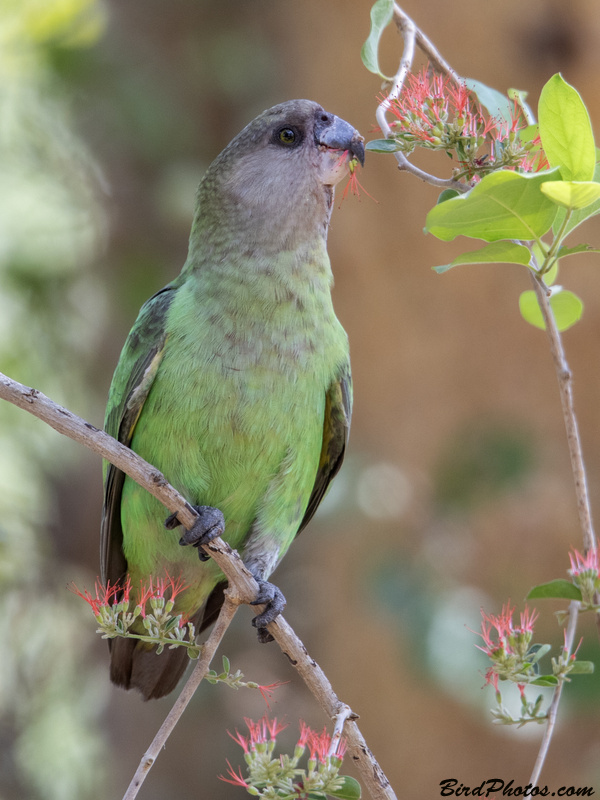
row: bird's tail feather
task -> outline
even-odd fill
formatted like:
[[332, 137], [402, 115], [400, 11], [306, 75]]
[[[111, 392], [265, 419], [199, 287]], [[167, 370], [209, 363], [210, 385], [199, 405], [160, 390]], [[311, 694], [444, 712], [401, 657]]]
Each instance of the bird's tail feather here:
[[[184, 673], [190, 661], [185, 647], [181, 646], [171, 649], [166, 649], [158, 656], [156, 649], [134, 639], [120, 637], [109, 641], [111, 658], [110, 677], [112, 682], [125, 689], [139, 689], [145, 700], [161, 698], [173, 691]], [[197, 626], [200, 613], [191, 621]]]

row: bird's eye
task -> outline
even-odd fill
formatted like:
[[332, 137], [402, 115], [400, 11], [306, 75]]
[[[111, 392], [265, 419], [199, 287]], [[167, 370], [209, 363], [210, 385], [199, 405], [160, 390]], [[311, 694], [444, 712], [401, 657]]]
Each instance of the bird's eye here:
[[297, 137], [296, 133], [294, 129], [289, 127], [285, 127], [278, 131], [278, 139], [282, 144], [287, 145], [291, 145], [295, 143]]

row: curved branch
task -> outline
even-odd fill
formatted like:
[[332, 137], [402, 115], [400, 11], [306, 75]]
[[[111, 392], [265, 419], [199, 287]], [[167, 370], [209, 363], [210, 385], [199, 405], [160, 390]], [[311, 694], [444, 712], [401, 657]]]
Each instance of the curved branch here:
[[[386, 114], [392, 102], [398, 99], [403, 87], [407, 75], [411, 69], [414, 59], [416, 45], [420, 48], [428, 58], [433, 67], [443, 74], [449, 76], [456, 82], [460, 82], [460, 77], [443, 58], [433, 44], [400, 7], [394, 2], [394, 9], [393, 18], [403, 37], [404, 47], [398, 70], [391, 82], [391, 88], [387, 96], [383, 98], [376, 111], [377, 122], [386, 139], [392, 134], [391, 128], [387, 121]], [[453, 179], [439, 178], [413, 165], [402, 151], [393, 153], [398, 163], [398, 169], [412, 174], [425, 182], [438, 188], [450, 188], [462, 193], [466, 192], [470, 187]]]
[[[190, 504], [168, 483], [163, 474], [128, 448], [104, 432], [54, 402], [40, 392], [17, 382], [0, 373], [0, 397], [36, 416], [56, 430], [90, 449], [115, 465], [153, 495], [171, 512], [176, 514], [183, 527], [191, 528], [197, 514]], [[268, 626], [269, 631], [297, 670], [316, 700], [331, 719], [336, 719], [347, 706], [337, 698], [328, 679], [286, 621], [281, 616]], [[217, 538], [204, 547], [228, 579], [228, 607], [250, 602], [257, 596], [258, 586], [254, 578], [244, 565], [239, 555], [223, 539]], [[353, 720], [347, 723], [348, 750], [366, 788], [373, 800], [397, 800], [395, 795], [384, 773], [369, 749], [356, 724]], [[152, 765], [145, 755], [138, 769], [145, 775]], [[200, 663], [191, 675], [199, 677]], [[172, 728], [167, 725], [165, 740]], [[179, 716], [187, 704], [186, 700], [179, 711]], [[126, 795], [128, 800], [136, 795]], [[148, 753], [155, 751], [152, 745]], [[182, 691], [187, 692], [188, 683]]]
[[394, 3], [393, 18], [403, 36], [405, 35], [405, 31], [412, 31], [417, 45], [426, 56], [433, 67], [440, 73], [448, 76], [457, 82], [461, 81], [459, 75], [456, 73], [431, 41], [398, 4]]

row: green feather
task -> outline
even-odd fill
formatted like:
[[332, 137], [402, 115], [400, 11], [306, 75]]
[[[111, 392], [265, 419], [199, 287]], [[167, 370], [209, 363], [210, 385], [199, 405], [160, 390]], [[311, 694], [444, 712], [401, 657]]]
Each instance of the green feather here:
[[[215, 161], [200, 185], [188, 259], [178, 279], [147, 301], [126, 341], [111, 387], [105, 429], [154, 465], [192, 504], [218, 507], [227, 521], [224, 538], [238, 550], [257, 578], [266, 579], [315, 511], [343, 458], [352, 408], [348, 339], [335, 315], [331, 300], [332, 275], [326, 248], [326, 234], [333, 193], [331, 185], [323, 184], [318, 159], [331, 156], [318, 149], [315, 132], [321, 108], [307, 101], [293, 101], [271, 109], [249, 125]], [[135, 587], [150, 576], [181, 575], [189, 588], [177, 598], [176, 611], [200, 620], [201, 609], [214, 591], [205, 615], [210, 623], [222, 601], [221, 586], [225, 578], [213, 562], [200, 562], [195, 549], [179, 546], [179, 533], [164, 530], [166, 511], [158, 501], [111, 465], [105, 468], [105, 496], [101, 551], [103, 580], [114, 582], [128, 572]], [[112, 649], [112, 679], [128, 687], [135, 684], [148, 698], [169, 692], [186, 664], [177, 651], [168, 651], [150, 661], [143, 646], [118, 642]], [[301, 144], [287, 150], [273, 138], [279, 126], [292, 124], [303, 131]]]

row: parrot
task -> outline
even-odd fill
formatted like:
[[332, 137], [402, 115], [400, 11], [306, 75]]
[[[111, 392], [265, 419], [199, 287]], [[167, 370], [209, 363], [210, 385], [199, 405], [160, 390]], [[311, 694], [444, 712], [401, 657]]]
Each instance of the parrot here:
[[[326, 243], [336, 184], [365, 156], [364, 140], [353, 126], [310, 100], [292, 100], [271, 107], [252, 120], [212, 162], [199, 184], [186, 261], [179, 276], [143, 304], [124, 345], [109, 390], [104, 430], [156, 467], [199, 513], [197, 523], [179, 537], [171, 531], [179, 525], [176, 515], [167, 516], [160, 502], [112, 464], [104, 462], [104, 498], [100, 538], [101, 582], [107, 587], [129, 578], [134, 587], [160, 574], [176, 575], [184, 583], [172, 613], [186, 615], [199, 633], [215, 620], [223, 602], [226, 578], [201, 547], [220, 534], [240, 555], [260, 587], [255, 603], [266, 604], [263, 613], [253, 619], [260, 642], [273, 639], [265, 628], [285, 607], [285, 597], [268, 579], [296, 537], [309, 523], [343, 461], [350, 427], [352, 396], [348, 336], [334, 313], [331, 295], [333, 279]], [[137, 689], [146, 700], [169, 694], [179, 682], [189, 661], [185, 647], [162, 650], [134, 638], [110, 638], [110, 680], [120, 687]]]

